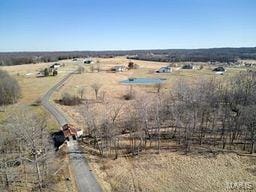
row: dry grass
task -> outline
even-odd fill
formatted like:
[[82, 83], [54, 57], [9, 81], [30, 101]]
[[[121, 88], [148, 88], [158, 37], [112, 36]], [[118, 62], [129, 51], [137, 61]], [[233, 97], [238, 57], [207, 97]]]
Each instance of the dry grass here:
[[249, 182], [253, 184], [255, 188], [251, 191], [256, 191], [256, 182], [255, 184], [256, 176], [249, 172], [248, 170], [256, 170], [256, 161], [247, 157], [240, 157], [234, 154], [219, 155], [215, 158], [208, 158], [201, 156], [187, 156], [176, 153], [169, 153], [171, 154], [149, 155], [144, 155], [137, 158], [119, 158], [116, 160], [106, 160], [100, 163], [92, 163], [92, 165], [98, 175], [102, 183], [110, 183], [110, 188], [107, 184], [104, 191], [150, 191], [154, 192], [163, 191], [177, 192], [181, 191], [196, 191], [200, 192], [211, 191], [230, 191], [226, 182]]
[[[101, 91], [102, 90], [106, 91], [109, 98], [113, 99], [120, 97], [127, 90], [127, 86], [119, 83], [121, 80], [125, 80], [130, 77], [143, 77], [162, 78], [166, 79], [164, 86], [166, 89], [170, 90], [171, 87], [176, 84], [178, 80], [184, 80], [192, 83], [199, 79], [206, 78], [224, 78], [231, 75], [241, 70], [236, 68], [230, 68], [224, 76], [217, 75], [213, 72], [211, 67], [207, 66], [202, 70], [187, 70], [179, 69], [179, 67], [174, 68], [172, 73], [164, 73], [158, 74], [153, 72], [163, 66], [165, 66], [169, 63], [159, 62], [142, 61], [134, 60], [129, 60], [124, 57], [117, 57], [115, 58], [109, 58], [105, 59], [99, 58], [95, 58], [94, 61], [99, 61], [102, 71], [98, 73], [97, 72], [91, 73], [89, 65], [85, 66], [87, 72], [82, 74], [73, 76], [65, 86], [59, 93], [54, 96], [57, 98], [64, 92], [69, 92], [77, 95], [78, 88], [85, 88], [86, 92], [86, 96], [89, 98], [94, 98], [94, 93], [90, 86], [94, 83], [98, 83], [102, 85]], [[140, 66], [140, 68], [118, 73], [107, 72], [110, 68], [116, 65], [128, 65], [129, 61], [132, 61]], [[154, 86], [133, 86], [140, 92], [154, 90]]]
[[[75, 68], [75, 63], [70, 60], [65, 60], [58, 63], [64, 63], [66, 66], [61, 68], [57, 71], [59, 72], [57, 76], [52, 76], [41, 78], [36, 78], [36, 73], [45, 68], [50, 66], [52, 63], [27, 64], [14, 66], [5, 66], [0, 68], [1, 69], [7, 71], [11, 75], [16, 78], [21, 88], [22, 98], [16, 104], [7, 106], [5, 109], [5, 112], [0, 112], [0, 121], [5, 119], [8, 113], [15, 110], [17, 107], [24, 106], [28, 106], [35, 103], [38, 100], [40, 100], [40, 97], [56, 83], [61, 79], [69, 72]], [[59, 128], [54, 118], [49, 115], [48, 120], [49, 130], [55, 130]], [[31, 110], [42, 113], [44, 109], [40, 107], [31, 107]], [[28, 73], [32, 74], [29, 76], [27, 76]]]
[[[87, 155], [90, 159], [90, 164], [105, 192], [106, 191], [186, 191], [228, 191], [226, 182], [254, 181], [256, 178], [247, 169], [255, 169], [256, 164], [251, 164], [251, 159], [228, 154], [224, 155], [219, 155], [215, 158], [206, 158], [202, 156], [186, 156], [180, 154], [176, 153], [161, 154], [159, 155], [145, 154], [136, 158], [127, 158], [121, 157], [116, 160], [100, 160], [97, 156]], [[112, 73], [105, 71], [116, 65], [127, 65], [130, 60], [123, 57], [117, 57], [105, 59], [98, 58], [94, 59], [100, 61], [102, 71], [98, 73], [91, 73], [89, 65], [86, 68], [87, 73], [75, 75], [54, 95], [54, 99], [59, 99], [64, 92], [67, 92], [76, 95], [80, 88], [85, 88], [85, 95], [87, 99], [95, 99], [94, 93], [91, 87], [92, 83], [98, 83], [102, 85], [101, 92], [106, 91], [106, 103], [113, 104], [120, 102], [123, 96], [127, 91], [128, 87], [119, 83], [122, 80], [132, 77], [146, 77], [167, 78], [166, 82], [162, 91], [169, 91], [179, 80], [183, 80], [192, 83], [202, 78], [215, 78], [222, 79], [233, 75], [244, 69], [234, 68], [229, 68], [223, 77], [213, 73], [211, 67], [206, 65], [203, 70], [179, 70], [175, 67], [173, 73], [165, 74], [157, 74], [153, 72], [168, 63], [140, 61], [134, 60], [133, 62], [139, 65], [139, 69], [118, 73]], [[58, 105], [70, 118], [71, 122], [84, 129], [83, 120], [79, 112], [79, 106], [62, 106]], [[151, 97], [155, 90], [154, 86], [134, 86], [134, 90], [139, 94], [143, 94], [147, 97]], [[102, 112], [100, 106], [105, 104], [97, 104], [99, 111]], [[88, 147], [85, 147], [84, 151], [88, 151]]]
[[[57, 76], [52, 76], [41, 78], [36, 78], [36, 73], [40, 71], [40, 70], [50, 66], [52, 63], [27, 64], [14, 66], [9, 66], [1, 67], [0, 69], [5, 70], [17, 79], [21, 87], [22, 94], [22, 98], [19, 101], [20, 104], [30, 104], [37, 100], [38, 99], [51, 87], [58, 81], [66, 74], [75, 67], [73, 63], [71, 61], [67, 60], [68, 61], [63, 61], [59, 63], [65, 63], [66, 67], [60, 68], [58, 72], [59, 72]], [[26, 76], [28, 75], [25, 75], [30, 73], [32, 75]]]
[[[244, 157], [239, 157], [236, 155], [220, 155], [215, 158], [207, 158], [200, 156], [187, 156], [176, 153], [170, 153], [168, 154], [152, 155], [146, 154], [133, 159], [121, 157], [116, 160], [99, 160], [97, 156], [90, 156], [90, 164], [98, 179], [105, 191], [226, 191], [226, 182], [249, 181], [254, 181], [256, 178], [247, 170], [255, 170], [256, 165], [251, 163], [251, 160]], [[208, 78], [214, 77], [219, 78], [224, 78], [240, 71], [240, 69], [229, 69], [227, 73], [223, 76], [217, 76], [211, 70], [211, 68], [206, 66], [203, 70], [179, 70], [175, 68], [173, 73], [165, 74], [155, 74], [154, 71], [168, 64], [160, 62], [132, 61], [140, 66], [139, 69], [118, 73], [110, 73], [106, 71], [115, 65], [128, 64], [129, 60], [123, 57], [106, 59], [96, 58], [94, 60], [99, 60], [102, 71], [98, 73], [91, 73], [89, 65], [86, 68], [86, 73], [74, 75], [62, 88], [55, 93], [53, 99], [59, 99], [64, 92], [76, 94], [80, 88], [85, 88], [85, 94], [86, 98], [91, 99], [95, 98], [91, 85], [96, 82], [102, 85], [101, 92], [106, 91], [106, 102], [114, 104], [121, 100], [123, 95], [127, 92], [128, 87], [119, 83], [119, 81], [124, 80], [130, 77], [159, 77], [167, 79], [165, 83], [163, 91], [168, 91], [181, 79], [191, 83], [203, 77]], [[73, 68], [75, 63], [83, 63], [80, 59], [78, 62], [66, 61], [67, 66], [57, 77], [41, 78], [27, 77], [23, 74], [32, 73], [50, 64], [28, 65], [8, 67], [2, 67], [16, 77], [22, 86], [23, 97], [18, 105], [23, 104], [30, 104], [37, 99], [47, 90], [62, 77], [66, 74], [68, 70]], [[83, 128], [83, 122], [78, 110], [78, 106], [62, 106], [58, 105], [69, 117], [71, 122]], [[154, 86], [134, 86], [134, 90], [149, 97], [155, 92]], [[48, 119], [53, 128], [58, 126], [53, 119]], [[56, 185], [57, 188], [66, 183], [62, 182]], [[20, 73], [18, 77], [16, 73]]]
[[[102, 85], [100, 90], [100, 94], [105, 93], [105, 99], [106, 103], [110, 104], [114, 104], [124, 100], [123, 96], [128, 92], [129, 86], [120, 84], [120, 80], [125, 80], [130, 77], [142, 77], [165, 78], [166, 80], [161, 91], [165, 92], [169, 92], [174, 85], [180, 80], [186, 81], [189, 83], [195, 83], [198, 79], [207, 78], [214, 78], [223, 79], [236, 73], [240, 70], [236, 68], [230, 68], [224, 76], [217, 75], [213, 72], [211, 67], [204, 64], [205, 66], [203, 70], [183, 70], [178, 68], [180, 64], [176, 64], [177, 66], [172, 73], [164, 73], [158, 74], [153, 72], [163, 66], [165, 66], [169, 63], [160, 62], [156, 62], [133, 60], [129, 60], [124, 57], [117, 57], [115, 58], [95, 58], [92, 60], [100, 62], [101, 72], [90, 72], [90, 65], [85, 65], [85, 73], [72, 76], [70, 80], [66, 82], [64, 87], [63, 87], [54, 94], [53, 99], [57, 100], [61, 98], [63, 93], [67, 92], [71, 94], [78, 95], [79, 89], [83, 88], [85, 91], [84, 96], [88, 99], [95, 99], [94, 91], [91, 87], [92, 84], [97, 83]], [[56, 104], [70, 117], [69, 119], [73, 124], [77, 125], [81, 128], [83, 128], [83, 122], [81, 117], [77, 106], [63, 106]], [[146, 97], [152, 97], [156, 91], [156, 89], [153, 85], [149, 86], [134, 85], [133, 88], [137, 95], [143, 95]], [[107, 70], [116, 65], [128, 65], [129, 61], [132, 61], [140, 66], [140, 68], [118, 73], [107, 72]], [[82, 64], [81, 60], [75, 62]], [[199, 65], [203, 63], [198, 63]]]

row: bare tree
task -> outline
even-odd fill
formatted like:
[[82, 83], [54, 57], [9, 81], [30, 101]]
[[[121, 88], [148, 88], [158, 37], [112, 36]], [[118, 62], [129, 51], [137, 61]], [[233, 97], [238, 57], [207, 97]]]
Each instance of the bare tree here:
[[95, 83], [91, 85], [91, 87], [94, 91], [95, 93], [95, 97], [97, 101], [98, 97], [99, 91], [102, 86], [102, 85], [98, 83]]
[[90, 72], [92, 72], [93, 74], [94, 70], [94, 65], [92, 63], [90, 66]]
[[116, 123], [119, 117], [122, 113], [123, 104], [121, 103], [119, 103], [108, 107], [109, 112], [111, 121], [112, 129], [109, 131], [111, 131], [110, 135], [111, 135], [110, 139], [113, 140], [114, 147], [115, 153], [115, 159], [119, 158], [118, 157], [118, 151], [117, 147], [120, 145], [118, 143], [119, 141], [117, 137], [117, 131], [118, 133], [117, 128], [118, 130], [117, 125], [117, 123]]
[[80, 87], [78, 90], [78, 94], [80, 97], [80, 99], [83, 99], [85, 92], [85, 88], [84, 87]]
[[255, 152], [256, 138], [256, 105], [251, 105], [253, 106], [248, 106], [243, 108], [242, 110], [241, 119], [248, 132], [250, 143], [251, 146], [250, 153], [254, 153]]
[[95, 68], [97, 72], [100, 72], [101, 68], [101, 64], [99, 60], [97, 60], [96, 63], [96, 67]]
[[141, 124], [140, 126], [144, 132], [144, 146], [146, 149], [147, 143], [147, 138], [149, 138], [151, 144], [151, 134], [149, 134], [150, 123], [150, 119], [152, 104], [150, 100], [148, 99], [143, 95], [143, 96], [137, 98], [135, 104], [134, 102], [134, 107], [138, 115], [140, 120], [141, 120]]
[[83, 66], [79, 66], [78, 71], [79, 75], [80, 74], [84, 73], [85, 69]]
[[162, 83], [158, 83], [154, 85], [155, 88], [157, 93], [160, 93], [160, 91], [162, 88], [163, 87]]
[[21, 91], [18, 82], [6, 72], [1, 70], [0, 71], [0, 105], [6, 105], [16, 103], [20, 96], [21, 96]]
[[39, 191], [43, 191], [44, 183], [46, 179], [47, 175], [43, 175], [43, 167], [47, 170], [47, 162], [49, 155], [52, 150], [51, 146], [49, 144], [49, 135], [47, 131], [47, 128], [45, 116], [41, 116], [37, 114], [32, 113], [27, 110], [22, 110], [21, 112], [14, 114], [10, 117], [9, 122], [7, 126], [12, 130], [16, 137], [20, 142], [22, 149], [21, 158], [33, 164], [34, 164], [34, 168], [37, 178], [38, 187]]

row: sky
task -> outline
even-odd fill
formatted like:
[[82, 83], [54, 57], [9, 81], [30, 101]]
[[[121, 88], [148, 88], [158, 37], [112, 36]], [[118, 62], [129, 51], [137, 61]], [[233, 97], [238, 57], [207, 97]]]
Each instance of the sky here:
[[146, 49], [184, 49], [222, 47], [256, 47], [256, 0], [0, 0], [0, 52], [17, 51], [64, 51], [87, 50], [123, 50]]

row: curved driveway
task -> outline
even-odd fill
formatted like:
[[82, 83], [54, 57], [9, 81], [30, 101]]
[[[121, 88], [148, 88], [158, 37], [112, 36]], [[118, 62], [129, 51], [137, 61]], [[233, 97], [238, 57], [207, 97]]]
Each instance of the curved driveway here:
[[[101, 188], [90, 169], [90, 168], [85, 158], [83, 153], [80, 150], [77, 141], [72, 140], [67, 143], [69, 144], [68, 145], [69, 157], [72, 169], [73, 174], [75, 177], [77, 188], [79, 192], [102, 192]], [[60, 81], [55, 85], [43, 96], [41, 101], [44, 108], [48, 110], [56, 119], [61, 126], [69, 122], [68, 121], [68, 120], [62, 112], [60, 111], [53, 105], [49, 102], [51, 96], [54, 92], [55, 91], [62, 86], [65, 81], [77, 71], [76, 69], [75, 71], [70, 73], [67, 75]]]

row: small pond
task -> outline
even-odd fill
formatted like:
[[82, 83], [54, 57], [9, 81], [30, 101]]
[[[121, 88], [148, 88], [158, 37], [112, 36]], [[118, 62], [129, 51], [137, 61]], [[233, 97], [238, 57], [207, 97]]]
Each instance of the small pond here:
[[152, 85], [162, 83], [167, 79], [153, 78], [129, 78], [129, 79], [121, 81], [119, 81], [123, 84], [127, 84], [132, 85], [130, 84], [139, 85]]

